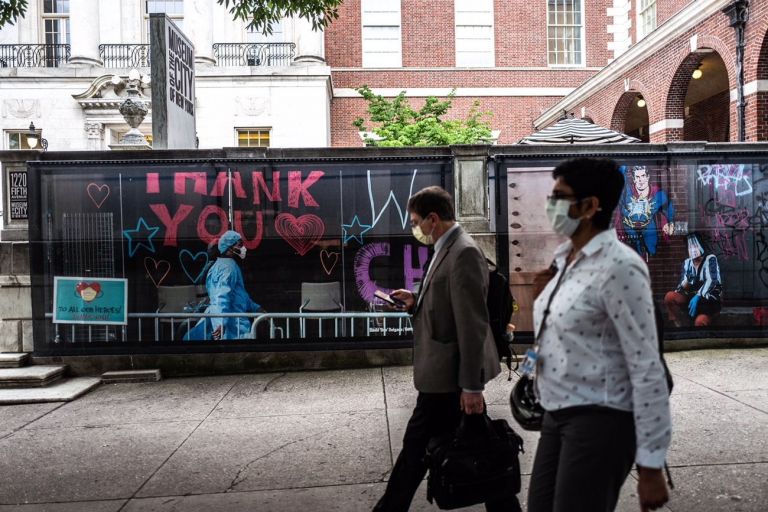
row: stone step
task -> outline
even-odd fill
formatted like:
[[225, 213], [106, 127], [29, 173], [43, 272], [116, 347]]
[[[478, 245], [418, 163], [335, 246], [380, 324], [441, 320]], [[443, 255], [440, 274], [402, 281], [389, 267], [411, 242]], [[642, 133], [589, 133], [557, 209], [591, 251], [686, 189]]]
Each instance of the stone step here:
[[66, 369], [66, 365], [36, 365], [24, 367], [0, 369], [0, 388], [17, 388], [40, 387], [48, 386], [62, 377]]
[[0, 353], [0, 368], [15, 368], [22, 367], [26, 365], [29, 359], [29, 353]]
[[101, 379], [102, 383], [128, 383], [151, 382], [157, 382], [161, 380], [161, 373], [159, 369], [149, 369], [145, 370], [113, 371], [106, 372], [102, 374]]
[[96, 377], [79, 377], [60, 381], [46, 387], [24, 388], [4, 389], [0, 389], [0, 405], [12, 405], [51, 402], [62, 402], [71, 401], [86, 393], [100, 384], [100, 379]]

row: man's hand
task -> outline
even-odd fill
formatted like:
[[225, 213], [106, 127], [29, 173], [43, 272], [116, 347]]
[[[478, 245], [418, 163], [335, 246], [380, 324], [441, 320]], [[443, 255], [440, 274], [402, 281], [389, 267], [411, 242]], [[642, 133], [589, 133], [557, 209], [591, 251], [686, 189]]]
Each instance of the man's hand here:
[[223, 329], [222, 330], [223, 325], [219, 325], [212, 333], [212, 339], [216, 340], [220, 340], [221, 338], [222, 333]]
[[665, 235], [670, 236], [674, 234], [674, 227], [675, 227], [674, 223], [667, 223], [662, 227], [662, 231]]
[[482, 392], [472, 392], [462, 391], [460, 397], [460, 406], [462, 411], [466, 414], [482, 414], [484, 410], [484, 401]]
[[653, 468], [638, 467], [639, 480], [637, 488], [641, 512], [647, 512], [650, 510], [655, 510], [661, 508], [669, 499], [669, 494], [663, 474], [661, 469]]
[[397, 307], [393, 309], [400, 310], [409, 310], [413, 307], [415, 303], [415, 299], [413, 293], [406, 289], [399, 289], [390, 293], [390, 296], [396, 299], [403, 301], [406, 306]]

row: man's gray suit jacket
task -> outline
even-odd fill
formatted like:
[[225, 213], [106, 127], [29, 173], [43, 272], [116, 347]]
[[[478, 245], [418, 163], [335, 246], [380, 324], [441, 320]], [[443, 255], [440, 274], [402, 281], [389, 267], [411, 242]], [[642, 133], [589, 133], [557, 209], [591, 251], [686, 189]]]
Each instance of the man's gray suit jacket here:
[[488, 267], [483, 253], [467, 233], [459, 226], [449, 236], [433, 262], [416, 298], [414, 309], [414, 383], [417, 390], [426, 393], [456, 392], [460, 389], [475, 391], [484, 390], [484, 384], [500, 373], [500, 364], [489, 322], [487, 309]]

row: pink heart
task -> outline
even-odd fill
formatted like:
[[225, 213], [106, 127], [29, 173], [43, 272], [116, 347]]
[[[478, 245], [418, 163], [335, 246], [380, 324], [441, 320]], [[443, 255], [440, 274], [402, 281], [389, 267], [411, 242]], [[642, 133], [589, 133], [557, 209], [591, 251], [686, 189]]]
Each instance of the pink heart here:
[[275, 220], [275, 229], [282, 238], [302, 256], [306, 254], [322, 237], [325, 229], [323, 221], [318, 216], [311, 214], [307, 214], [297, 217], [288, 213], [280, 213]]

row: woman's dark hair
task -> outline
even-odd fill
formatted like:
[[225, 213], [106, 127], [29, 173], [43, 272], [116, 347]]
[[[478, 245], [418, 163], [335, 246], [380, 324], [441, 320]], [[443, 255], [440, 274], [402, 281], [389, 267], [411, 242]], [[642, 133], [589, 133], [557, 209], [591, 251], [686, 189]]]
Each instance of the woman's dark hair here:
[[441, 220], [455, 220], [453, 201], [449, 193], [440, 187], [436, 186], [430, 186], [419, 191], [409, 198], [407, 210], [413, 212], [423, 218], [432, 213], [436, 213]]
[[593, 225], [599, 229], [607, 229], [610, 224], [614, 211], [619, 201], [624, 185], [624, 177], [616, 163], [609, 159], [587, 158], [574, 158], [563, 162], [555, 168], [552, 174], [553, 178], [562, 177], [563, 181], [573, 190], [577, 199], [584, 199], [588, 197], [597, 197], [601, 209], [592, 218]]

